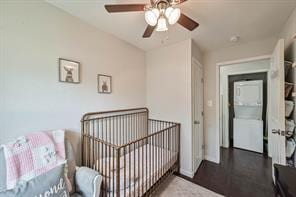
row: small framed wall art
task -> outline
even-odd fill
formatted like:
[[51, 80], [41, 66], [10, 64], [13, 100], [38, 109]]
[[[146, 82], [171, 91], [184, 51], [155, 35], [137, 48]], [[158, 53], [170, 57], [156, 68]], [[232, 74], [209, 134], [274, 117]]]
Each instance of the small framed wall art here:
[[98, 93], [104, 93], [108, 94], [112, 93], [112, 77], [108, 75], [98, 74]]
[[59, 58], [59, 80], [60, 82], [73, 83], [80, 83], [80, 63], [75, 61], [65, 59], [61, 58]]

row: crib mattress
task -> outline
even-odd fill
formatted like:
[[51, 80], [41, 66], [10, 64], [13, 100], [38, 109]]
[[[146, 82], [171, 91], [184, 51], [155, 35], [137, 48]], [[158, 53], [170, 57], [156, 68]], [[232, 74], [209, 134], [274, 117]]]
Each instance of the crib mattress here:
[[[120, 196], [140, 196], [144, 194], [161, 176], [165, 174], [170, 167], [177, 161], [177, 152], [169, 150], [165, 148], [160, 147], [156, 145], [147, 144], [134, 149], [134, 150], [120, 157]], [[107, 196], [115, 196], [116, 190], [115, 188], [116, 184], [116, 171], [113, 169], [111, 169], [112, 172], [107, 173], [110, 175], [103, 184], [107, 187], [108, 192]]]

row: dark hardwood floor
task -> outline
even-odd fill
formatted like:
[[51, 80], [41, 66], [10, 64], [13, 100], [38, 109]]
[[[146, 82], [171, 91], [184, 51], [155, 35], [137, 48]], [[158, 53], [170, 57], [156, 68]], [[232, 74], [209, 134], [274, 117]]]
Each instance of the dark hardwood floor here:
[[221, 163], [219, 164], [207, 161], [203, 161], [193, 179], [183, 177], [199, 185], [218, 193], [228, 197], [272, 197], [276, 196], [274, 190], [271, 173], [272, 169], [271, 159], [260, 154], [239, 149], [229, 148], [230, 149], [221, 148]]

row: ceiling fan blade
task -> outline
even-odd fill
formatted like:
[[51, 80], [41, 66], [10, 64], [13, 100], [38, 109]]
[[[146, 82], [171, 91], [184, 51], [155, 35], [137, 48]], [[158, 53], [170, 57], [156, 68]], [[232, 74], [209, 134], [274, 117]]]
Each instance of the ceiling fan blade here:
[[152, 26], [148, 25], [143, 35], [143, 38], [149, 38], [152, 34], [156, 26]]
[[178, 23], [187, 29], [191, 31], [192, 31], [199, 26], [199, 24], [187, 16], [183, 14], [181, 14], [180, 19], [179, 18]]
[[105, 5], [105, 9], [110, 13], [119, 12], [129, 12], [140, 11], [144, 11], [145, 9], [146, 4], [116, 4], [118, 5], [112, 4], [114, 5]]
[[170, 4], [175, 5], [181, 4], [187, 1], [188, 0], [172, 0], [172, 3]]
[[179, 0], [179, 4], [182, 3], [186, 2], [188, 0]]

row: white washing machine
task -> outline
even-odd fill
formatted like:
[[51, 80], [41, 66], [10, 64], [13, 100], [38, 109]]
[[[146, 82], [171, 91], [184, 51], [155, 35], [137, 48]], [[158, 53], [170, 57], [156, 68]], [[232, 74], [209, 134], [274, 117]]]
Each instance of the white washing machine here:
[[263, 122], [262, 118], [263, 104], [263, 80], [254, 80], [252, 81], [242, 81], [234, 83], [234, 108], [233, 131], [233, 145], [234, 147], [253, 151], [263, 153]]

